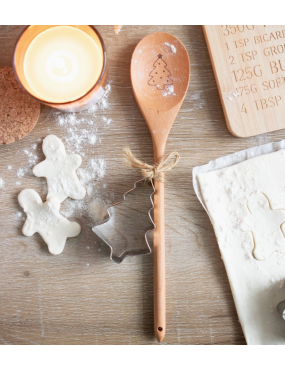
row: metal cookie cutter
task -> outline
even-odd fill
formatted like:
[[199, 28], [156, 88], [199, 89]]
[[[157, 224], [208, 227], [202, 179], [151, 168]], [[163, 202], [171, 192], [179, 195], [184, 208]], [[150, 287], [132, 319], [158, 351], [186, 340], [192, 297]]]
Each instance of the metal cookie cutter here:
[[[108, 218], [91, 229], [97, 234], [97, 236], [108, 245], [111, 251], [110, 259], [120, 264], [125, 257], [129, 256], [150, 254], [152, 250], [152, 239], [148, 236], [156, 228], [151, 214], [154, 207], [153, 199], [153, 195], [155, 191], [154, 185], [152, 180], [150, 181], [151, 187], [151, 195], [145, 179], [142, 179], [135, 182], [133, 188], [123, 194], [123, 200], [112, 205], [107, 208]], [[149, 200], [146, 204], [146, 199], [150, 199], [151, 205], [149, 209]]]

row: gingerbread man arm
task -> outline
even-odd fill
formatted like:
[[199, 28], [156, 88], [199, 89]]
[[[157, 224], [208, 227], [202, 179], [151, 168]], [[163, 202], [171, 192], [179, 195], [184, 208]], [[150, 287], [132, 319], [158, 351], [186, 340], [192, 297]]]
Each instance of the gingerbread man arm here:
[[63, 217], [64, 216], [60, 216], [61, 220], [60, 222], [61, 222], [60, 226], [56, 229], [52, 230], [51, 234], [50, 235], [40, 231], [40, 234], [48, 246], [49, 252], [52, 254], [57, 255], [63, 252], [68, 236], [69, 237], [74, 237], [78, 235], [81, 231], [81, 226], [76, 222], [71, 222]]
[[48, 249], [50, 253], [54, 255], [58, 255], [62, 253], [64, 249], [66, 242], [67, 237], [64, 235], [55, 235], [47, 237], [47, 236], [41, 233], [40, 234], [48, 246]]
[[34, 226], [34, 223], [30, 220], [27, 218], [24, 224], [22, 231], [25, 236], [32, 236], [36, 231], [37, 233], [37, 231]]
[[76, 154], [72, 154], [67, 157], [67, 159], [71, 165], [77, 169], [82, 163], [82, 159], [80, 155]]
[[278, 215], [278, 217], [280, 224], [284, 223], [285, 221], [285, 211], [283, 210], [276, 210], [275, 213], [276, 211], [276, 215]]
[[81, 225], [74, 221], [70, 221], [68, 226], [67, 237], [75, 237], [79, 235], [81, 231]]
[[38, 177], [46, 177], [46, 173], [48, 172], [50, 164], [49, 163], [47, 160], [44, 160], [44, 161], [37, 164], [33, 169], [33, 174]]

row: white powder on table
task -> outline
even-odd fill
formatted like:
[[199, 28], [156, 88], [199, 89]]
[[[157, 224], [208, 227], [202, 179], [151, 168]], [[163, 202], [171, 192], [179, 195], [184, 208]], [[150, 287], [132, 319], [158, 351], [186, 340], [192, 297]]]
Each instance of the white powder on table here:
[[26, 215], [22, 212], [21, 213], [20, 211], [15, 214], [15, 219], [18, 220], [24, 221], [26, 219]]
[[26, 168], [19, 168], [17, 171], [17, 176], [20, 178], [22, 178], [25, 174], [27, 170]]
[[[16, 174], [19, 179], [20, 179], [27, 175], [32, 177], [32, 169], [34, 165], [38, 162], [38, 157], [36, 153], [35, 155], [35, 152], [38, 148], [38, 144], [35, 144], [35, 143], [22, 150], [17, 151], [16, 155], [18, 156], [20, 161], [23, 157], [26, 162], [26, 159], [28, 163], [16, 169]], [[7, 166], [7, 169], [11, 171], [12, 167], [11, 165]]]
[[5, 184], [5, 182], [1, 177], [0, 179], [0, 189], [3, 189]]
[[90, 145], [94, 145], [100, 142], [100, 136], [98, 132], [98, 124], [109, 125], [112, 121], [110, 118], [96, 114], [96, 112], [109, 109], [109, 97], [111, 90], [111, 85], [107, 84], [105, 88], [105, 94], [99, 102], [87, 110], [76, 113], [66, 113], [56, 110], [52, 110], [48, 117], [49, 122], [51, 120], [55, 121], [56, 125], [64, 131], [63, 137], [60, 137], [64, 143], [68, 154], [80, 154], [83, 158], [86, 154], [86, 150]]

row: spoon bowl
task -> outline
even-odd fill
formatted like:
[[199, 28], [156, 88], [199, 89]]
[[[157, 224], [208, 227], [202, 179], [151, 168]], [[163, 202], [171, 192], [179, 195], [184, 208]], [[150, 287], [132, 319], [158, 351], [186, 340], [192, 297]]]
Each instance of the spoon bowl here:
[[148, 35], [140, 41], [133, 52], [131, 64], [131, 78], [134, 95], [142, 113], [147, 123], [153, 140], [155, 161], [160, 161], [164, 155], [166, 142], [173, 123], [185, 97], [188, 88], [190, 77], [190, 63], [188, 54], [184, 45], [174, 36], [170, 34], [161, 32]]

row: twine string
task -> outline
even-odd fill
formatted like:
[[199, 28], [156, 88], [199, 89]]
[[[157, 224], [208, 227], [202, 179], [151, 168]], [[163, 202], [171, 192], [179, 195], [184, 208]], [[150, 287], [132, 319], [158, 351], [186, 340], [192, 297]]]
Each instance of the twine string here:
[[178, 152], [173, 152], [163, 158], [162, 162], [152, 164], [152, 165], [145, 163], [141, 160], [133, 155], [129, 147], [123, 148], [124, 154], [124, 163], [128, 166], [134, 168], [139, 168], [144, 178], [150, 181], [153, 180], [164, 182], [164, 178], [161, 173], [169, 171], [178, 163], [180, 156]]

